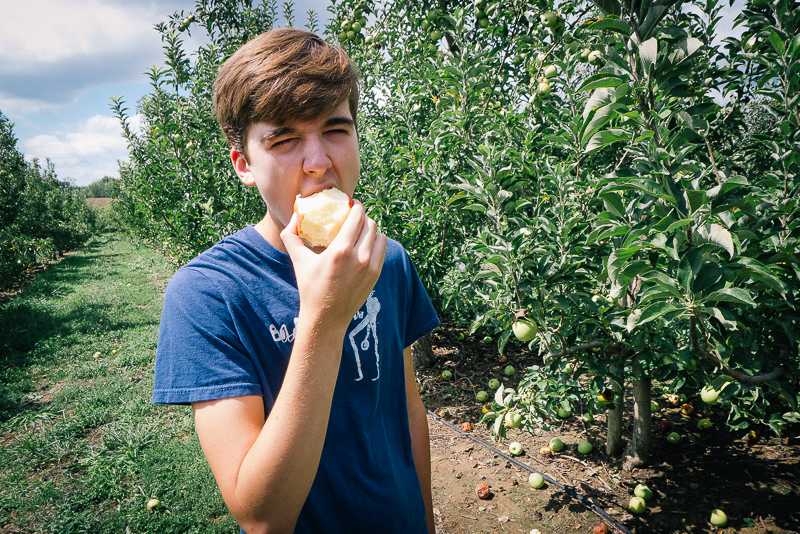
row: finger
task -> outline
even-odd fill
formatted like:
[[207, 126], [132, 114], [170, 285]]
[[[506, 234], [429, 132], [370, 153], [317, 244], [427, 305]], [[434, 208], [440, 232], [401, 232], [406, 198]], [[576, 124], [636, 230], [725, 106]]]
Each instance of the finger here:
[[375, 241], [377, 233], [377, 225], [373, 219], [366, 217], [365, 225], [363, 224], [361, 233], [358, 240], [355, 245], [358, 256], [358, 260], [363, 264], [368, 264], [373, 253]]
[[370, 267], [379, 274], [384, 263], [387, 251], [387, 242], [388, 240], [386, 235], [381, 233], [376, 233], [373, 249], [374, 253], [371, 257], [372, 266]]
[[346, 242], [348, 247], [354, 246], [360, 236], [366, 218], [365, 209], [362, 203], [353, 199], [353, 204], [343, 225], [339, 232], [331, 244], [341, 241]]
[[281, 231], [280, 236], [288, 253], [291, 257], [299, 253], [300, 250], [306, 250], [305, 244], [298, 235], [298, 226], [297, 215], [295, 212], [286, 227]]

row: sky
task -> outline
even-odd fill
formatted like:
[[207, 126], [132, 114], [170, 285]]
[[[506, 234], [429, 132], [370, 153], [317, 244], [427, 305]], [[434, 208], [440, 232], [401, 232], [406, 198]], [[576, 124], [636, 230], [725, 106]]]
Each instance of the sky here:
[[[130, 114], [134, 114], [137, 101], [151, 90], [145, 73], [154, 65], [163, 66], [164, 59], [160, 36], [153, 25], [167, 20], [171, 14], [182, 10], [188, 15], [194, 8], [195, 0], [14, 0], [0, 0], [0, 111], [14, 124], [13, 131], [18, 141], [17, 148], [29, 160], [50, 158], [60, 180], [73, 179], [76, 185], [85, 186], [105, 176], [119, 177], [117, 160], [126, 160], [128, 152], [119, 122], [112, 113], [110, 96], [123, 97]], [[327, 22], [329, 0], [295, 0], [295, 26], [305, 27], [309, 8], [316, 12], [320, 28]], [[195, 49], [203, 43], [204, 31], [198, 27], [191, 38], [183, 34], [188, 49]]]
[[[119, 122], [113, 115], [110, 96], [123, 97], [130, 114], [134, 114], [137, 101], [151, 90], [145, 73], [154, 65], [162, 66], [164, 58], [159, 34], [153, 27], [159, 22], [166, 21], [171, 14], [183, 10], [187, 15], [194, 8], [195, 0], [24, 0], [0, 0], [0, 110], [13, 123], [18, 149], [29, 159], [52, 160], [59, 179], [85, 186], [106, 176], [118, 177], [118, 161], [127, 159], [127, 145], [122, 136]], [[327, 21], [329, 0], [295, 0], [296, 26], [304, 26], [308, 9], [316, 11], [321, 27]], [[725, 11], [719, 35], [738, 34], [738, 30], [731, 31], [732, 21], [744, 0], [736, 0], [734, 7]], [[195, 49], [203, 43], [203, 30], [198, 29], [191, 38], [183, 34], [189, 49]]]

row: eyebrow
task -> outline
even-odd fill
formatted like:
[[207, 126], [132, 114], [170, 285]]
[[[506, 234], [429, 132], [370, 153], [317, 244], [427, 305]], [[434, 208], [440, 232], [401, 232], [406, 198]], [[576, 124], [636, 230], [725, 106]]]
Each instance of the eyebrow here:
[[[276, 128], [276, 129], [266, 133], [261, 139], [262, 144], [267, 142], [277, 137], [289, 134], [293, 134], [297, 132], [296, 128], [287, 125]], [[330, 117], [325, 123], [324, 128], [339, 125], [345, 125], [354, 127], [355, 123], [351, 118], [345, 117]]]

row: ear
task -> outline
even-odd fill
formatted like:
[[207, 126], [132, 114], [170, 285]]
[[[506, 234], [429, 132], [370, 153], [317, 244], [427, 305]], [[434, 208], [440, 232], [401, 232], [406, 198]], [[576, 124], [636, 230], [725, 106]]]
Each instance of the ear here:
[[231, 160], [235, 171], [244, 185], [249, 186], [255, 186], [255, 180], [250, 169], [249, 164], [243, 154], [235, 149], [231, 149], [230, 154]]

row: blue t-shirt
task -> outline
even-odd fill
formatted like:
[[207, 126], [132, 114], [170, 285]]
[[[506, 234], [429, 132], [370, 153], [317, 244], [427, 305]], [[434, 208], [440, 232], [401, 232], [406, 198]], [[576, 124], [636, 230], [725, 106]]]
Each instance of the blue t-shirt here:
[[[294, 532], [302, 533], [427, 532], [424, 505], [412, 453], [405, 392], [403, 350], [440, 323], [406, 251], [396, 241], [389, 240], [385, 262], [376, 286], [351, 323], [346, 334], [320, 466]], [[180, 404], [246, 395], [261, 395], [268, 415], [281, 386], [291, 353], [300, 301], [290, 256], [272, 247], [251, 225], [222, 241], [178, 270], [167, 287], [161, 321], [155, 371], [154, 402]]]

